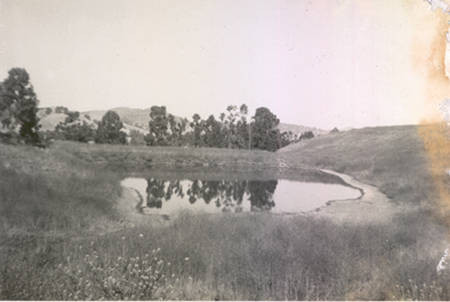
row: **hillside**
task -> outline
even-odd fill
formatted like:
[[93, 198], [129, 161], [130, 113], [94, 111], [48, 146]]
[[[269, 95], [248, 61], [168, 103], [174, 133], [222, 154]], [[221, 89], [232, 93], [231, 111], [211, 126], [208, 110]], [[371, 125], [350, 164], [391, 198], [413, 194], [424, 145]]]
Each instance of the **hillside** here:
[[393, 127], [381, 127], [357, 129], [319, 137], [293, 144], [279, 150], [277, 154], [292, 165], [311, 165], [316, 167], [325, 168], [351, 175], [363, 182], [375, 185], [384, 193], [396, 201], [420, 203], [432, 200], [436, 202], [435, 183], [436, 179], [442, 179], [445, 175], [445, 171], [438, 175], [430, 175], [429, 170], [428, 157], [419, 131], [429, 131], [430, 126], [395, 126]]
[[278, 129], [282, 132], [287, 132], [291, 131], [293, 133], [297, 135], [301, 135], [303, 133], [308, 131], [312, 131], [314, 134], [314, 136], [318, 136], [328, 134], [328, 131], [322, 129], [300, 125], [285, 123], [280, 123], [278, 127]]
[[[51, 112], [46, 112], [48, 108], [43, 108], [39, 109], [38, 114], [39, 119], [40, 117], [41, 131], [50, 131], [54, 130], [59, 123], [64, 121], [68, 115], [66, 113], [56, 112], [55, 107], [51, 107]], [[134, 113], [133, 110], [135, 109], [121, 111], [125, 118], [120, 117], [123, 121], [123, 131], [128, 133], [133, 130], [146, 134], [148, 132], [145, 127], [140, 127], [133, 125], [125, 121], [130, 121]], [[96, 121], [100, 121], [106, 111], [91, 111], [87, 112], [80, 112], [80, 120], [89, 124], [93, 124], [94, 128], [96, 127]], [[122, 108], [125, 109], [130, 109], [128, 108]]]
[[[65, 112], [57, 109], [57, 107], [49, 107], [45, 108], [39, 108], [37, 115], [40, 119], [41, 131], [50, 131], [54, 130], [59, 123], [64, 122], [68, 114]], [[94, 121], [88, 115], [81, 113], [80, 116], [80, 121], [96, 126]]]
[[[115, 111], [120, 117], [123, 123], [125, 128], [129, 130], [135, 130], [139, 131], [143, 133], [147, 133], [149, 128], [148, 125], [149, 122], [150, 108], [142, 109], [137, 108], [121, 107], [109, 109]], [[106, 110], [95, 110], [93, 111], [87, 111], [81, 113], [89, 115], [92, 119], [96, 120], [100, 120], [106, 112]], [[182, 118], [175, 115], [175, 121], [180, 122]]]
[[50, 131], [55, 129], [56, 125], [57, 125], [61, 122], [64, 122], [67, 116], [66, 114], [62, 113], [50, 113], [52, 114], [45, 115], [41, 117], [40, 118], [41, 130], [44, 131]]
[[[120, 117], [123, 122], [129, 125], [146, 130], [148, 130], [148, 125], [150, 110], [150, 108], [143, 109], [123, 107], [116, 107], [109, 110], [115, 111]], [[91, 111], [86, 111], [81, 113], [89, 115], [92, 119], [97, 120], [101, 120], [103, 116], [106, 112], [106, 110], [95, 110]]]

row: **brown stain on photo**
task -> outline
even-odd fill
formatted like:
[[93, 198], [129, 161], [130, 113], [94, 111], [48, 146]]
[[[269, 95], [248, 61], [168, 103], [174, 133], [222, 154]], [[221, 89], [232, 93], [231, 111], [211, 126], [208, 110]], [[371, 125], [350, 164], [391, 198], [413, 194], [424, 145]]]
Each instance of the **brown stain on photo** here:
[[447, 172], [450, 168], [450, 128], [443, 118], [439, 111], [439, 106], [445, 99], [450, 98], [450, 80], [446, 75], [445, 57], [447, 44], [446, 41], [446, 34], [449, 29], [449, 15], [439, 9], [426, 12], [426, 16], [420, 19], [416, 26], [420, 36], [421, 27], [426, 27], [433, 26], [431, 41], [431, 45], [424, 45], [420, 38], [413, 43], [412, 63], [418, 72], [421, 72], [425, 80], [424, 104], [425, 108], [433, 108], [433, 116], [424, 116], [418, 128], [418, 133], [423, 142], [426, 155], [428, 162], [428, 168], [433, 180], [436, 193], [438, 197], [438, 214], [440, 218], [444, 218], [446, 223], [450, 228], [450, 178]]

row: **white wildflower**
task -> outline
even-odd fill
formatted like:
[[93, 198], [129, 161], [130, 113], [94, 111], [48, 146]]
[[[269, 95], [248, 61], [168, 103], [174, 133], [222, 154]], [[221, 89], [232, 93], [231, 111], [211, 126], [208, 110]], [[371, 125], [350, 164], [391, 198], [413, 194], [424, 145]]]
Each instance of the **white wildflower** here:
[[441, 258], [438, 264], [436, 269], [438, 274], [439, 273], [440, 273], [447, 268], [447, 258], [449, 255], [449, 250], [448, 248], [444, 251], [444, 255]]

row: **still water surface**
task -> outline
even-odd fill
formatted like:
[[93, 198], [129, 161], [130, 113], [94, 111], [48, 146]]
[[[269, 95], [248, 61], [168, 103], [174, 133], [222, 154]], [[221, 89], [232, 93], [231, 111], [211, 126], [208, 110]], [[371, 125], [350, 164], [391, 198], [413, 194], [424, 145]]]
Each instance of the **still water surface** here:
[[128, 177], [122, 180], [121, 185], [133, 189], [140, 196], [140, 201], [136, 208], [142, 214], [174, 214], [182, 210], [190, 210], [196, 212], [218, 213], [223, 212], [270, 211], [276, 213], [297, 213], [311, 211], [324, 206], [328, 201], [359, 198], [360, 194], [358, 190], [338, 184], [332, 184], [305, 182], [286, 180], [237, 180], [233, 181], [227, 180], [168, 180], [153, 178]]

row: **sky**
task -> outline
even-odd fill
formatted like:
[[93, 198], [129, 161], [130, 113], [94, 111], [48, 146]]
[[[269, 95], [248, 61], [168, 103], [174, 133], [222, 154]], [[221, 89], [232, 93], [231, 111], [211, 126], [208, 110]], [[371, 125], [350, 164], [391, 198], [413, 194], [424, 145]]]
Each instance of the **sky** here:
[[447, 27], [442, 27], [445, 17], [430, 9], [430, 5], [425, 0], [297, 0], [160, 0], [0, 0], [0, 80], [7, 78], [7, 71], [13, 67], [24, 67], [29, 73], [42, 107], [61, 105], [79, 111], [120, 107], [147, 108], [153, 105], [164, 105], [174, 115], [191, 117], [194, 112], [205, 118], [210, 114], [218, 115], [230, 104], [247, 104], [252, 113], [259, 106], [269, 107], [283, 122], [319, 127], [323, 129], [405, 124], [415, 124], [434, 117], [439, 110], [437, 99], [443, 96], [431, 93], [429, 66], [444, 63], [435, 53], [436, 41], [444, 39]]

